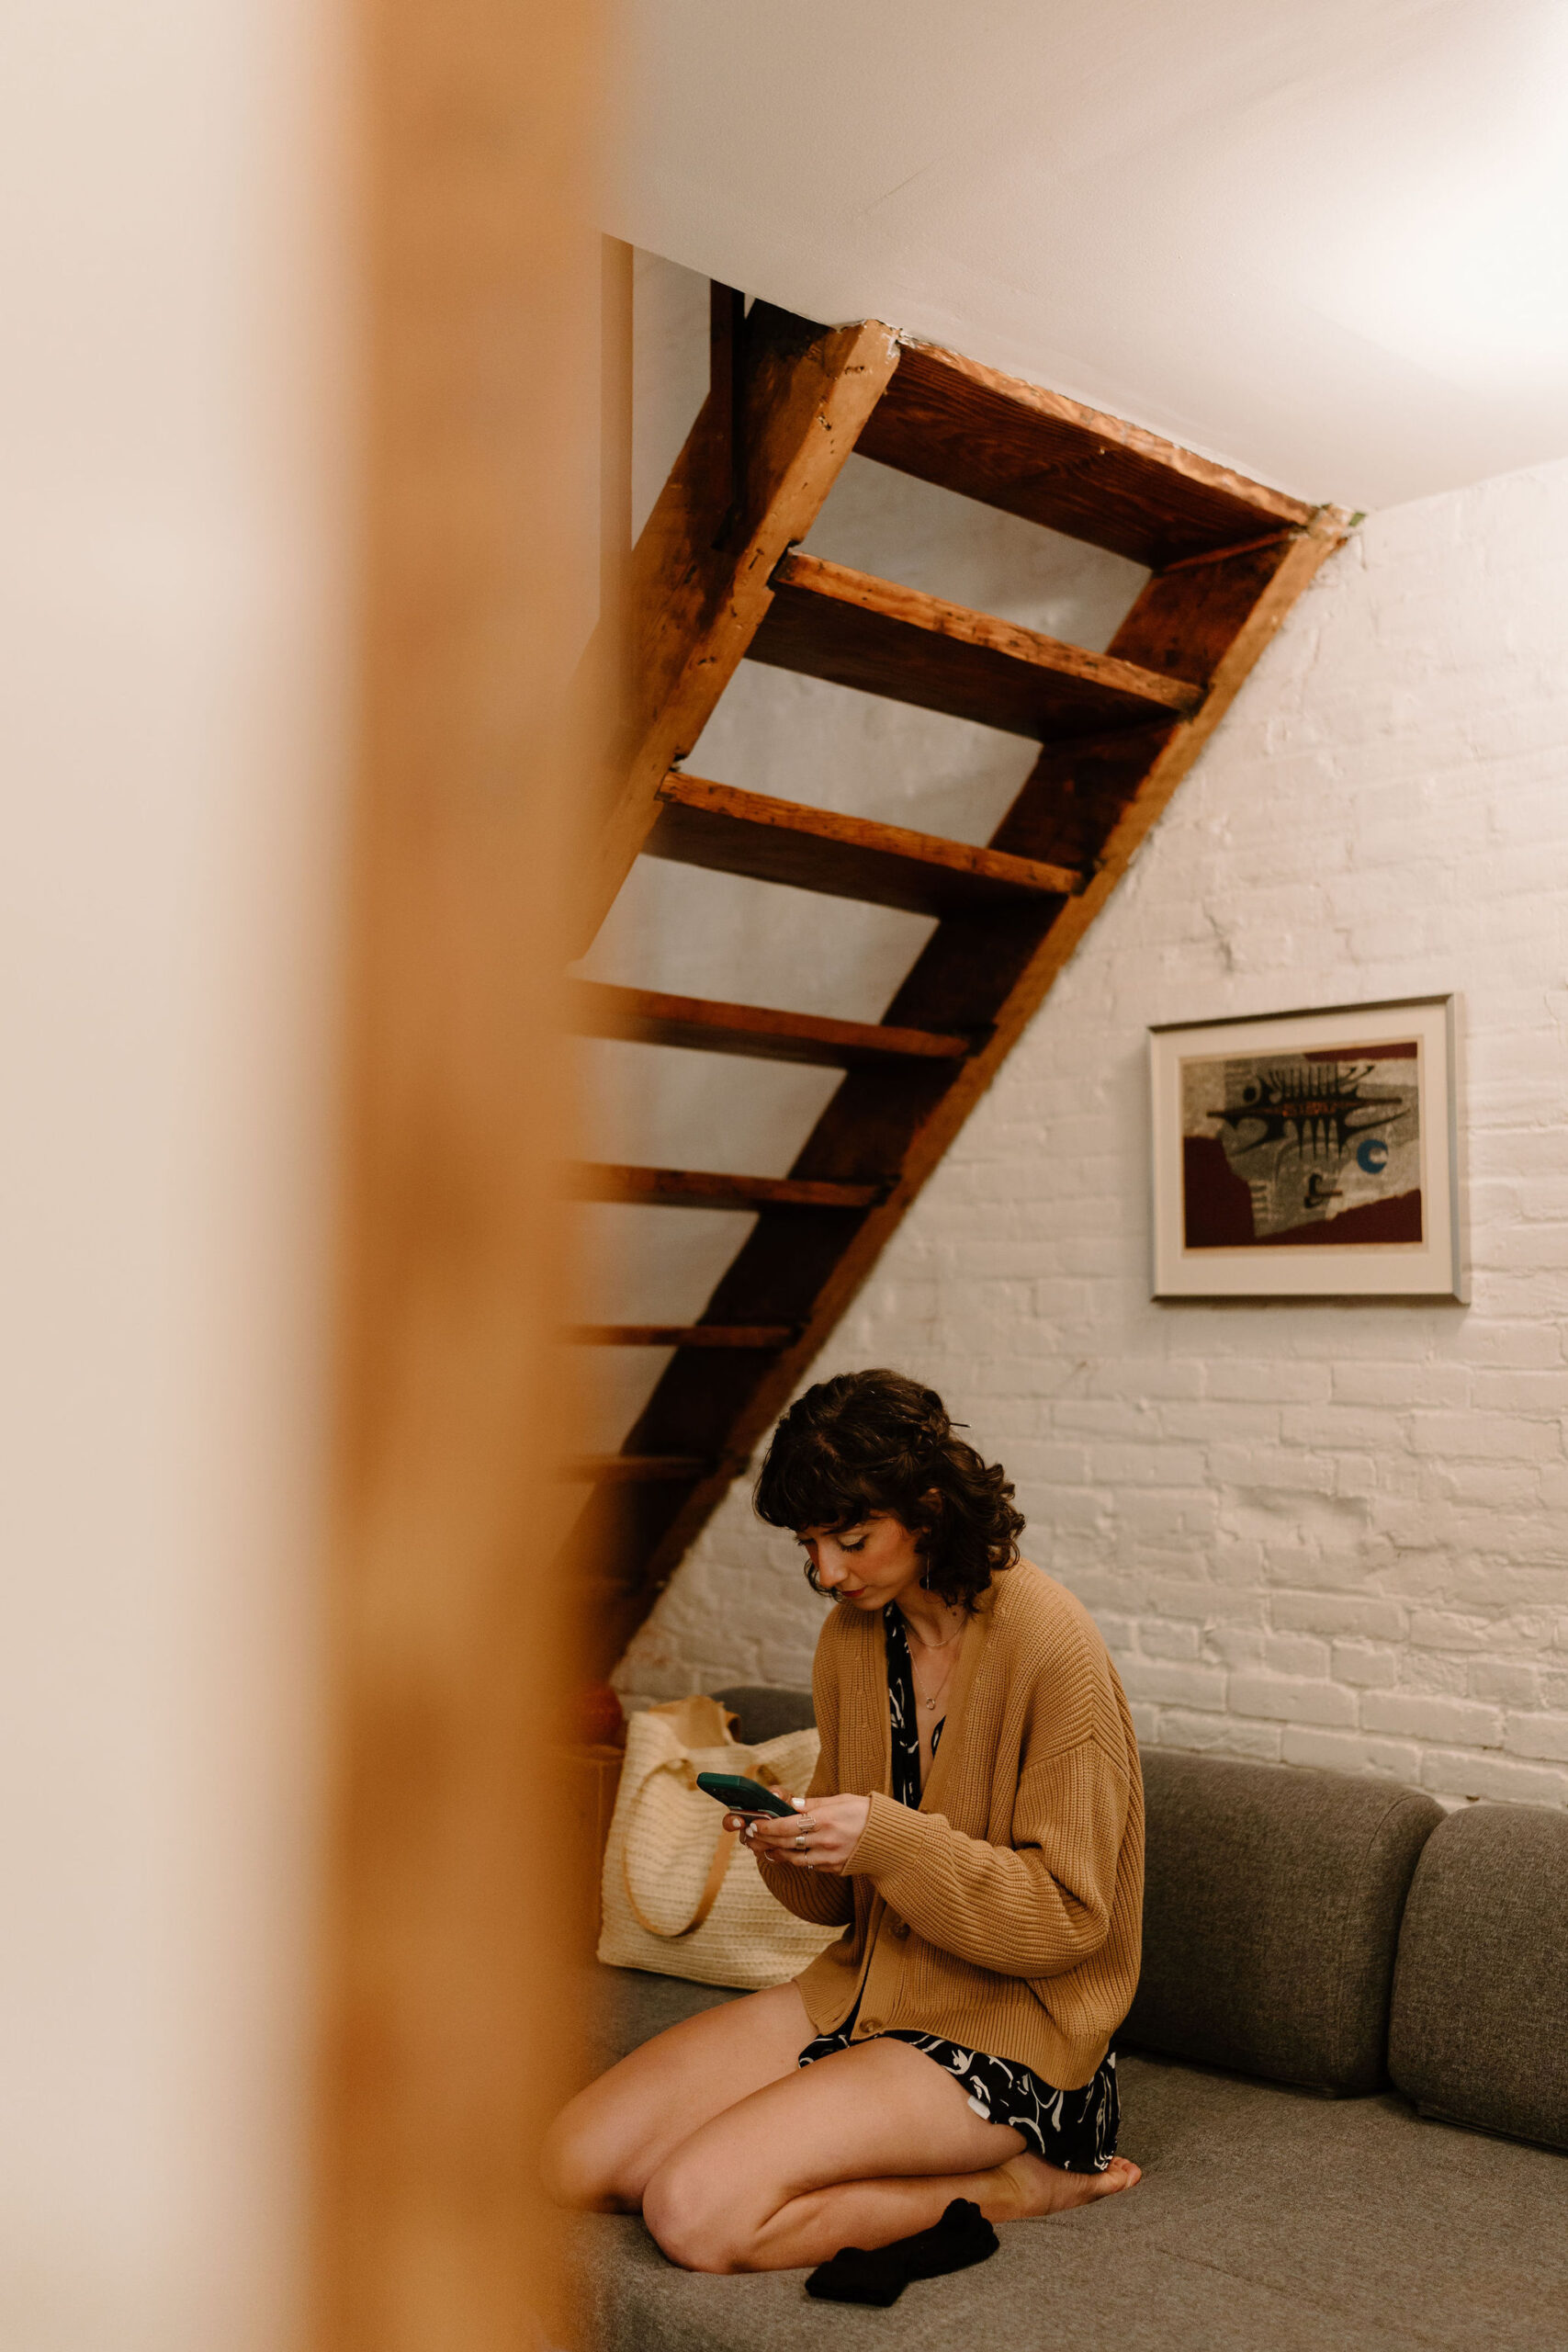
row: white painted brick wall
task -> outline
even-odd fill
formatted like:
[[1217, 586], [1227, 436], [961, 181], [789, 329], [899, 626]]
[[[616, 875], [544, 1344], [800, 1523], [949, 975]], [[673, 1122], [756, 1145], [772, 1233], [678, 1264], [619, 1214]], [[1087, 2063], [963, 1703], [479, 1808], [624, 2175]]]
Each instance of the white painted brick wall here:
[[[890, 1363], [930, 1379], [1017, 1479], [1029, 1551], [1094, 1610], [1124, 1676], [1144, 1740], [1420, 1781], [1449, 1803], [1483, 1797], [1568, 1804], [1568, 465], [1554, 465], [1374, 516], [1302, 603], [817, 1367]], [[1148, 1298], [1146, 1024], [1449, 990], [1460, 992], [1473, 1304], [1153, 1304]], [[738, 1487], [627, 1654], [622, 1686], [660, 1695], [729, 1680], [806, 1681], [819, 1614], [785, 1538], [757, 1527]]]

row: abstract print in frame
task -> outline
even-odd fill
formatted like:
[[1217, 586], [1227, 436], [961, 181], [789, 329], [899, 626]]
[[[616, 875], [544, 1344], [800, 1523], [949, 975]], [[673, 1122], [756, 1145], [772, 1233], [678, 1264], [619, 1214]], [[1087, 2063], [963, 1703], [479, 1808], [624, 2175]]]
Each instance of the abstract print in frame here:
[[1454, 999], [1448, 996], [1150, 1029], [1155, 1297], [1393, 1295], [1464, 1298], [1456, 1117]]

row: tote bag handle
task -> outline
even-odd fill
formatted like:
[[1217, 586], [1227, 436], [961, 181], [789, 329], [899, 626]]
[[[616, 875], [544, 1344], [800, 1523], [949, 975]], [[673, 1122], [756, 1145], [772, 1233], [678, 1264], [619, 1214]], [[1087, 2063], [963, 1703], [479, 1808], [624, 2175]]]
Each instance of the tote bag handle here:
[[[671, 1930], [659, 1928], [645, 1916], [632, 1888], [629, 1862], [631, 1837], [629, 1821], [628, 1833], [622, 1849], [622, 1872], [626, 1898], [635, 1921], [647, 1932], [667, 1941], [678, 1941], [694, 1933], [712, 1914], [739, 1840], [721, 1826], [707, 1876], [692, 1917], [682, 1928]], [[639, 1798], [656, 1771], [674, 1771], [689, 1788], [696, 1787], [695, 1769], [686, 1757], [660, 1763], [647, 1776], [638, 1793]], [[778, 1776], [766, 1763], [758, 1762], [750, 1775], [772, 1788], [779, 1786]]]

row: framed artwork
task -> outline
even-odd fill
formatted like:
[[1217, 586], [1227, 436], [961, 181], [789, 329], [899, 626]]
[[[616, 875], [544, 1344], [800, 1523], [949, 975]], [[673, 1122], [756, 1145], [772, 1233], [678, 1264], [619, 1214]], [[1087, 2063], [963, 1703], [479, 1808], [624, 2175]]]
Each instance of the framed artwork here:
[[1464, 1298], [1459, 1187], [1453, 997], [1446, 996], [1195, 1024], [1168, 1024], [1150, 1029], [1153, 1160], [1154, 1296], [1158, 1297], [1414, 1295]]

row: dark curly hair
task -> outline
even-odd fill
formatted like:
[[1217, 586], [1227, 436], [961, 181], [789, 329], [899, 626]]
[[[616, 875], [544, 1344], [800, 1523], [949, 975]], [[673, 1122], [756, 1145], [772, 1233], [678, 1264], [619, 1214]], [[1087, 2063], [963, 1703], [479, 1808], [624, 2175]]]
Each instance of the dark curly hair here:
[[[1012, 1505], [1013, 1487], [1000, 1464], [987, 1465], [976, 1449], [957, 1436], [942, 1401], [933, 1391], [896, 1371], [878, 1369], [841, 1374], [810, 1387], [778, 1423], [753, 1492], [754, 1508], [763, 1520], [781, 1528], [841, 1530], [874, 1512], [889, 1513], [915, 1533], [928, 1589], [944, 1601], [971, 1611], [995, 1574], [1015, 1564], [1024, 1519]], [[819, 1590], [809, 1564], [807, 1578]]]

